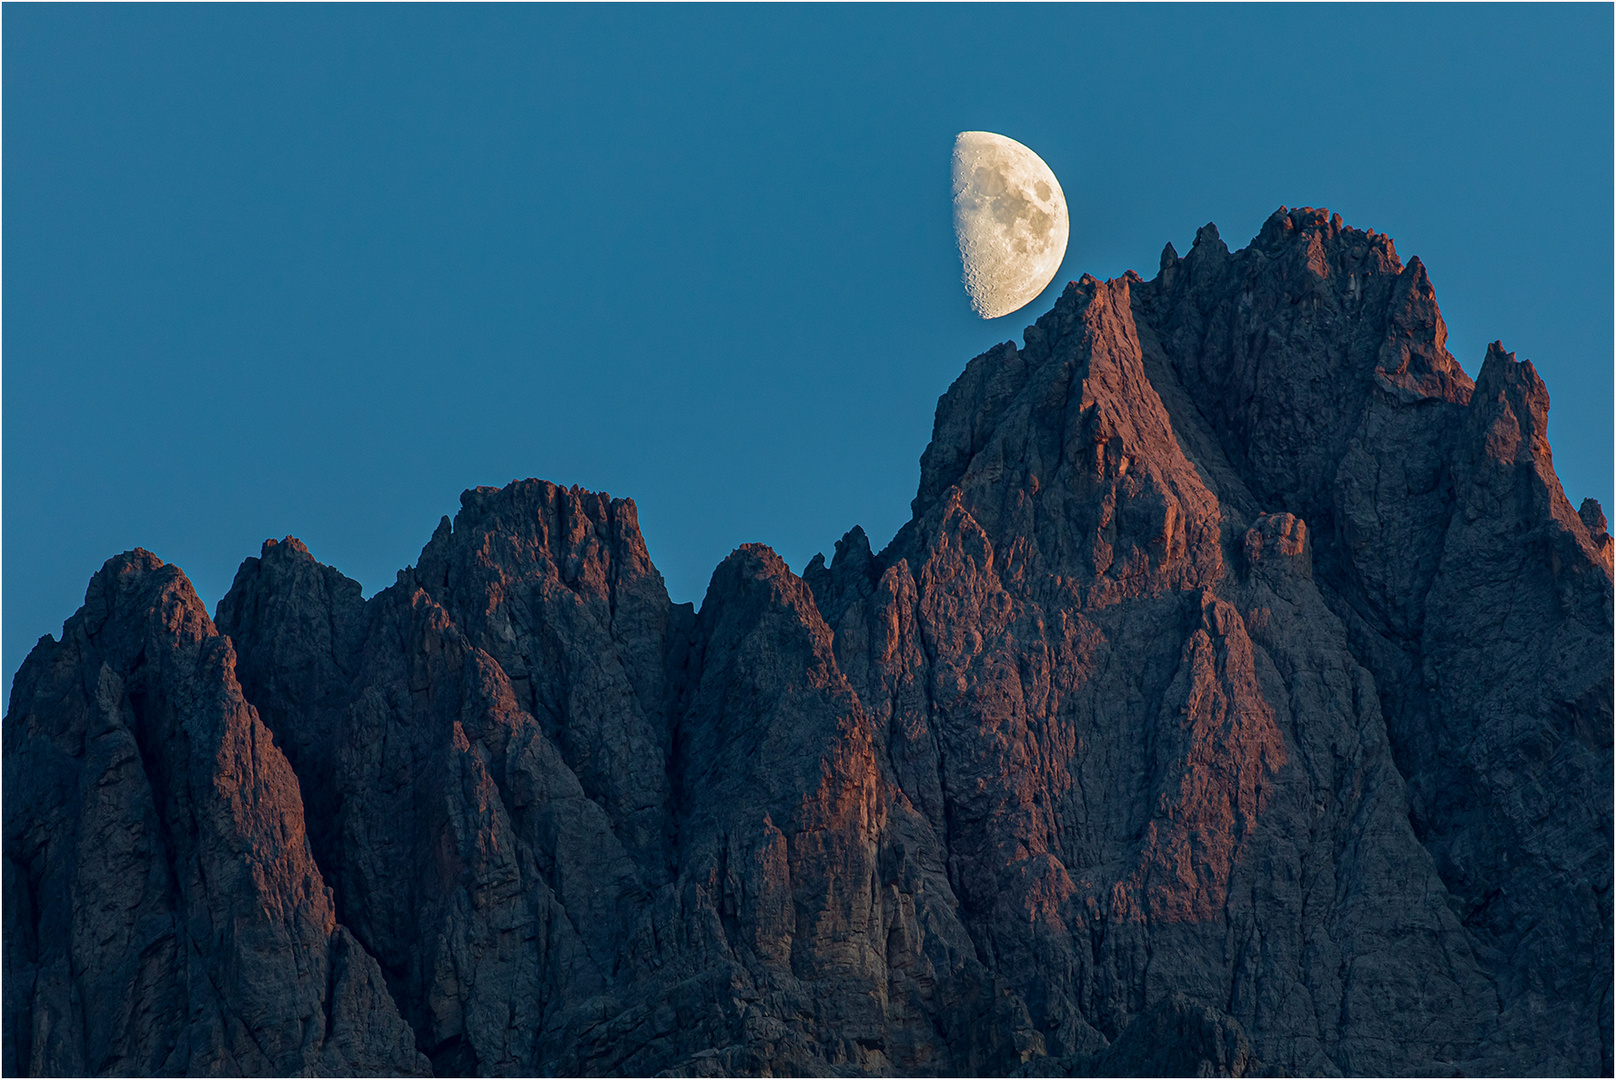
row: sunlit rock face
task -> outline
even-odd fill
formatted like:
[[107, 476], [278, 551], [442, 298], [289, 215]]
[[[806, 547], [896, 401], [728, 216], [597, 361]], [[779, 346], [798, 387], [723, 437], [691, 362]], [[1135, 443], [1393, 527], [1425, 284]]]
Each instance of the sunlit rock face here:
[[1596, 503], [1572, 510], [1556, 481], [1545, 436], [1548, 396], [1533, 367], [1494, 346], [1473, 385], [1452, 358], [1424, 267], [1400, 262], [1389, 240], [1306, 208], [1275, 213], [1249, 248], [1231, 254], [1209, 225], [1185, 257], [1166, 251], [1156, 278], [1074, 282], [1025, 337], [976, 357], [941, 400], [910, 523], [878, 554], [856, 528], [798, 577], [768, 548], [748, 544], [718, 566], [699, 611], [669, 602], [628, 501], [533, 481], [468, 492], [397, 584], [370, 598], [294, 540], [264, 545], [210, 620], [179, 570], [142, 551], [108, 562], [60, 642], [44, 638], [19, 673], [5, 723], [5, 1062], [8, 1073], [824, 1074], [1239, 1075], [1261, 1072], [1593, 1074], [1611, 1071], [1611, 541]]

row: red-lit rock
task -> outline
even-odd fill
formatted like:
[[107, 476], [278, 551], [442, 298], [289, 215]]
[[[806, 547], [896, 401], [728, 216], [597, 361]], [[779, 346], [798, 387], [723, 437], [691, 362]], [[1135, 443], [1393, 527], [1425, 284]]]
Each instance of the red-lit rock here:
[[1247, 250], [1231, 253], [1209, 225], [1182, 259], [1169, 246], [1155, 280], [1076, 281], [1025, 337], [976, 357], [940, 401], [910, 523], [878, 554], [856, 527], [797, 578], [769, 548], [747, 544], [717, 568], [699, 613], [669, 602], [628, 501], [533, 481], [468, 492], [397, 584], [372, 598], [290, 538], [245, 562], [213, 626], [176, 570], [141, 552], [107, 564], [61, 643], [44, 640], [20, 672], [6, 720], [5, 1067], [12, 1072], [313, 1071], [565, 1074], [897, 1074], [1608, 1073], [1611, 1068], [1611, 539], [1597, 503], [1573, 511], [1551, 469], [1543, 381], [1495, 346], [1474, 386], [1451, 357], [1425, 268], [1321, 210], [1278, 211]]

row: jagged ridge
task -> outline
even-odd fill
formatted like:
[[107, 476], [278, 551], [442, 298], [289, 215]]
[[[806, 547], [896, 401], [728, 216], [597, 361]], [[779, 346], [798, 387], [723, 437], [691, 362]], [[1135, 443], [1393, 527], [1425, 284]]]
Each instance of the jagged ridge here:
[[1542, 380], [1495, 344], [1474, 385], [1453, 360], [1425, 268], [1319, 209], [1281, 210], [1235, 254], [1206, 226], [1183, 259], [1168, 246], [1155, 280], [1076, 281], [1025, 336], [975, 358], [940, 401], [910, 524], [878, 555], [857, 528], [797, 578], [769, 548], [745, 545], [718, 567], [699, 612], [669, 602], [629, 502], [533, 480], [470, 491], [397, 583], [372, 598], [290, 538], [246, 561], [212, 621], [180, 572], [141, 551], [109, 561], [59, 642], [43, 638], [18, 675], [5, 725], [6, 1072], [803, 1073], [1431, 1072], [1594, 1073], [1611, 1071], [1611, 539], [1597, 503], [1572, 511], [1551, 468]]

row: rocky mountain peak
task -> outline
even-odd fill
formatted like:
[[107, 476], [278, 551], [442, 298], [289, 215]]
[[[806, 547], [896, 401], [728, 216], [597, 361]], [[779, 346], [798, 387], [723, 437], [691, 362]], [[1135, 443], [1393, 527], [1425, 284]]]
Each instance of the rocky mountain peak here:
[[1154, 279], [1076, 280], [1024, 335], [975, 357], [939, 401], [910, 522], [878, 553], [856, 525], [798, 576], [767, 546], [743, 545], [717, 567], [699, 611], [670, 603], [629, 501], [533, 479], [469, 491], [394, 585], [371, 597], [293, 538], [264, 543], [210, 619], [179, 570], [140, 550], [109, 561], [59, 640], [44, 638], [20, 671], [5, 722], [5, 1070], [17, 1072], [728, 1074], [1609, 1073], [1611, 1055], [1612, 538], [1597, 502], [1573, 511], [1552, 471], [1544, 381], [1495, 343], [1473, 384], [1453, 359], [1426, 267], [1321, 208], [1279, 208], [1248, 247], [1232, 251], [1208, 224], [1182, 258], [1167, 244]]

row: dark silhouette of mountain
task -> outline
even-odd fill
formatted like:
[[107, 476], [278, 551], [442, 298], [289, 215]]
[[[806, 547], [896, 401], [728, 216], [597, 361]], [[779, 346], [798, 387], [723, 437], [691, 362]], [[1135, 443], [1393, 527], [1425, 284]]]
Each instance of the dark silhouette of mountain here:
[[246, 560], [212, 620], [180, 570], [141, 550], [108, 561], [58, 641], [44, 637], [18, 673], [4, 725], [4, 1068], [7, 1073], [799, 1074], [1605, 1074], [1612, 1072], [1612, 541], [1597, 503], [1569, 506], [1551, 466], [1545, 386], [1531, 365], [1492, 345], [1474, 385], [1452, 359], [1426, 269], [1319, 209], [1280, 210], [1235, 254], [1206, 226], [1183, 259], [1167, 248], [1157, 278], [1074, 282], [1025, 337], [974, 358], [939, 403], [911, 520], [880, 554], [856, 527], [798, 578], [765, 546], [743, 545], [717, 568], [700, 609], [670, 603], [628, 501], [534, 480], [469, 491], [396, 584], [371, 598], [291, 537]]

